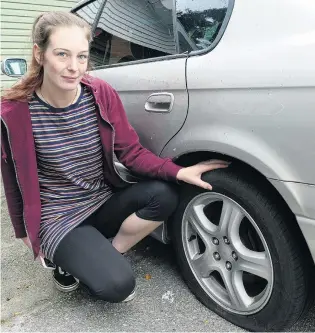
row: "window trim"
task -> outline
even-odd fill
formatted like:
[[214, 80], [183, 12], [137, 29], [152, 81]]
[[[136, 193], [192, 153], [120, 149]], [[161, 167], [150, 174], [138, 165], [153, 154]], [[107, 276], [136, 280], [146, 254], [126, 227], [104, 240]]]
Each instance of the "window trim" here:
[[[103, 10], [106, 4], [107, 0], [102, 0], [102, 1], [97, 12], [92, 24], [91, 27], [92, 36], [94, 36], [94, 33]], [[84, 7], [98, 0], [83, 0], [82, 2], [78, 4], [70, 10], [71, 13], [75, 13]]]
[[83, 7], [97, 0], [83, 0], [73, 6], [70, 11], [72, 13], [74, 13], [79, 10]]
[[178, 32], [177, 25], [176, 8], [176, 0], [173, 0], [172, 3], [172, 8], [173, 26], [173, 30], [174, 28], [173, 34], [174, 32], [175, 45], [177, 54], [179, 54], [179, 43]]
[[92, 35], [94, 38], [94, 33], [97, 27], [97, 25], [99, 21], [105, 6], [107, 2], [107, 0], [103, 0], [103, 2], [102, 2], [98, 11], [94, 20], [94, 22], [92, 26]]

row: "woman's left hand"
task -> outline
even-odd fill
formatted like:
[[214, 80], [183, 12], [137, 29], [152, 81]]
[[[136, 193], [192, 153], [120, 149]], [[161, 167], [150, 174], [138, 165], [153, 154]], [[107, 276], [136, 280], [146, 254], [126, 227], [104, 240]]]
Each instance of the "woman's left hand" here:
[[177, 175], [177, 180], [182, 181], [183, 181], [190, 184], [195, 185], [208, 190], [212, 190], [212, 186], [209, 183], [205, 182], [201, 179], [201, 175], [205, 172], [211, 171], [217, 169], [224, 168], [228, 167], [230, 163], [226, 161], [218, 160], [211, 160], [207, 161], [201, 162], [193, 166], [187, 167], [180, 170]]

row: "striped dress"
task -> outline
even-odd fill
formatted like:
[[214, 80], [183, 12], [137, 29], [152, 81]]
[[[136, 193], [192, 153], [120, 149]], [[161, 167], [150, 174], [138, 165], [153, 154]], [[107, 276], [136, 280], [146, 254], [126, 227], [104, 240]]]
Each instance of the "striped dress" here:
[[105, 183], [103, 173], [103, 154], [97, 121], [95, 105], [93, 96], [86, 87], [82, 86], [81, 94], [77, 102], [65, 108], [55, 108], [42, 101], [35, 93], [29, 105], [37, 158], [38, 173], [40, 189], [41, 207], [41, 223], [40, 228], [41, 250], [49, 260], [53, 261], [53, 257], [58, 244], [66, 234], [82, 222], [108, 200], [112, 193], [110, 187]]

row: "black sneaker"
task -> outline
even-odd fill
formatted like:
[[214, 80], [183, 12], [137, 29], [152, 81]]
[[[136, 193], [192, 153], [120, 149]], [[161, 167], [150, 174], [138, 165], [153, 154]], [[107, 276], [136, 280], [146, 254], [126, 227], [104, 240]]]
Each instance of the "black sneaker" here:
[[70, 292], [76, 290], [79, 286], [79, 281], [74, 277], [68, 273], [62, 270], [60, 266], [56, 266], [56, 268], [53, 272], [53, 279], [56, 287], [59, 291], [66, 292]]

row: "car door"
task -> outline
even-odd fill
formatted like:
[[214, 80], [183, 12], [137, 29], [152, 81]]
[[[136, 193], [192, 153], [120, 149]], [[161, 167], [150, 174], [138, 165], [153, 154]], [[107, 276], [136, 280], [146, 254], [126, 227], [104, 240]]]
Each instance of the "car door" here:
[[94, 21], [95, 31], [90, 53], [93, 66], [92, 75], [105, 80], [117, 90], [122, 100], [130, 122], [136, 130], [142, 144], [156, 154], [160, 154], [163, 148], [171, 138], [175, 136], [185, 122], [188, 110], [188, 95], [186, 89], [185, 67], [186, 63], [186, 54], [182, 52], [178, 36], [179, 23], [176, 18], [176, 4], [174, 0], [108, 0], [104, 2], [98, 0], [83, 7], [76, 13], [88, 21], [93, 17], [97, 18], [97, 22]]

